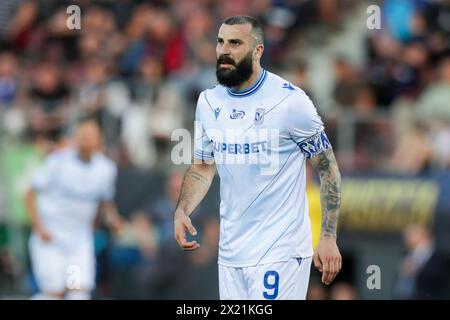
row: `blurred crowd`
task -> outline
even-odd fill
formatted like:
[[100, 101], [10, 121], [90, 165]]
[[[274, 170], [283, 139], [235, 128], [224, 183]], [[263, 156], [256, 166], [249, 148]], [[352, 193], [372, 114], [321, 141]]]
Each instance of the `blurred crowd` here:
[[[180, 265], [208, 272], [206, 266], [215, 264], [218, 232], [216, 212], [201, 207], [197, 215], [203, 231], [203, 247], [196, 255], [180, 255], [173, 247], [171, 217], [181, 183], [181, 173], [174, 169], [170, 157], [172, 131], [178, 128], [193, 128], [194, 111], [199, 92], [215, 83], [215, 46], [217, 31], [224, 18], [237, 14], [248, 14], [262, 20], [265, 32], [265, 51], [262, 63], [266, 69], [280, 74], [305, 90], [316, 104], [329, 129], [342, 171], [347, 172], [381, 170], [415, 175], [432, 170], [450, 170], [450, 0], [381, 0], [381, 30], [368, 30], [364, 19], [357, 31], [363, 35], [363, 59], [357, 63], [344, 52], [332, 52], [331, 67], [323, 76], [332, 84], [325, 101], [320, 99], [321, 94], [311, 83], [316, 69], [308, 63], [316, 54], [311, 47], [327, 50], [332, 40], [346, 34], [345, 24], [361, 16], [367, 17], [366, 9], [370, 2], [353, 0], [151, 0], [78, 0], [1, 0], [0, 8], [0, 144], [31, 144], [44, 153], [64, 145], [76, 121], [85, 116], [96, 118], [104, 131], [105, 151], [122, 169], [155, 170], [166, 173], [165, 189], [160, 186], [158, 201], [151, 197], [129, 213], [129, 232], [116, 243], [110, 244], [100, 230], [98, 234], [99, 283], [110, 283], [100, 288], [99, 296], [113, 296], [117, 292], [134, 297], [180, 297], [182, 288], [188, 293], [194, 282], [200, 291], [201, 281], [179, 276]], [[67, 28], [67, 6], [77, 4], [81, 9], [81, 30]], [[330, 296], [336, 298], [356, 298], [356, 290], [347, 283], [340, 283]], [[15, 262], [0, 252], [1, 265], [10, 266]], [[313, 283], [311, 295], [325, 296]], [[206, 285], [203, 297], [216, 292]], [[110, 284], [113, 278], [121, 290], [115, 290]], [[174, 296], [169, 284], [181, 291]]]
[[[309, 93], [314, 98], [315, 92], [309, 88], [308, 78], [314, 70], [308, 68], [308, 38], [323, 33], [322, 46], [341, 31], [342, 25], [350, 19], [355, 10], [366, 13], [360, 1], [348, 0], [245, 0], [223, 1], [200, 0], [178, 1], [163, 0], [147, 1], [76, 1], [81, 9], [81, 30], [67, 28], [67, 8], [73, 1], [39, 0], [3, 0], [0, 6], [0, 106], [4, 134], [16, 139], [29, 139], [46, 147], [47, 141], [56, 142], [67, 133], [76, 119], [86, 115], [95, 116], [104, 128], [107, 151], [121, 166], [146, 168], [171, 166], [168, 158], [171, 133], [176, 128], [191, 128], [196, 100], [199, 92], [215, 83], [215, 39], [218, 28], [225, 17], [236, 14], [251, 14], [264, 22], [266, 36], [263, 66], [286, 77]], [[357, 64], [343, 54], [336, 53], [328, 76], [333, 84], [329, 99], [331, 105], [322, 115], [338, 132], [342, 124], [339, 118], [352, 119], [351, 148], [338, 149], [343, 144], [335, 143], [344, 170], [349, 171], [384, 169], [414, 174], [429, 169], [448, 169], [450, 165], [449, 128], [450, 112], [448, 107], [450, 79], [449, 33], [450, 5], [448, 0], [435, 1], [423, 0], [380, 0], [382, 28], [369, 33], [365, 24], [360, 25], [361, 33], [365, 33], [364, 62]]]

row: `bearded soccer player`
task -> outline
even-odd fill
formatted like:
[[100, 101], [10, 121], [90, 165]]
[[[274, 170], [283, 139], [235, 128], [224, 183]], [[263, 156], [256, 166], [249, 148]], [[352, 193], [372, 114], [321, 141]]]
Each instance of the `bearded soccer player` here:
[[[218, 82], [216, 86], [201, 93], [197, 102], [194, 160], [185, 175], [179, 202], [174, 214], [175, 238], [183, 250], [195, 250], [201, 246], [196, 240], [189, 241], [186, 236], [187, 231], [194, 237], [197, 233], [189, 216], [205, 196], [211, 184], [217, 167], [220, 179], [220, 196], [219, 290], [221, 299], [305, 299], [307, 291], [312, 260], [322, 274], [322, 282], [328, 285], [332, 282], [341, 268], [341, 256], [336, 243], [336, 233], [341, 194], [341, 179], [334, 153], [324, 130], [324, 126], [312, 102], [304, 91], [278, 76], [262, 68], [260, 62], [264, 49], [262, 28], [258, 21], [248, 16], [234, 16], [225, 20], [219, 29], [216, 48], [217, 58], [216, 74]], [[319, 173], [322, 210], [322, 228], [319, 242], [314, 253], [306, 194], [306, 158]]]

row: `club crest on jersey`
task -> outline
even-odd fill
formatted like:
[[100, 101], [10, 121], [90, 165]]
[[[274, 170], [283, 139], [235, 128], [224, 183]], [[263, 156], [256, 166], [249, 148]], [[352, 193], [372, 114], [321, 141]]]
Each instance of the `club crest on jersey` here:
[[238, 119], [242, 119], [245, 115], [245, 112], [240, 110], [233, 109], [232, 113], [230, 114], [230, 118], [234, 120]]
[[222, 108], [217, 107], [217, 108], [212, 111], [214, 111], [215, 119], [217, 120], [220, 113], [222, 109]]
[[265, 109], [263, 108], [256, 108], [256, 110], [254, 120], [254, 125], [262, 125], [264, 123]]

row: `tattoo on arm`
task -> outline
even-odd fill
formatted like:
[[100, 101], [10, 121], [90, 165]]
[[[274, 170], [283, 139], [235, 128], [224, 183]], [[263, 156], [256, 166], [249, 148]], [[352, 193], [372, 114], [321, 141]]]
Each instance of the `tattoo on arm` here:
[[203, 167], [203, 170], [196, 170], [191, 167], [185, 174], [182, 187], [177, 206], [177, 208], [182, 209], [182, 211], [188, 215], [190, 215], [204, 197], [209, 189], [214, 176], [215, 166], [208, 166]]
[[332, 149], [328, 149], [310, 160], [313, 167], [318, 171], [320, 179], [320, 188], [322, 211], [322, 236], [332, 236], [336, 237], [337, 229], [337, 225], [341, 200], [341, 178], [336, 160]]
[[[206, 177], [199, 173], [195, 172], [188, 172], [192, 178], [203, 183], [204, 185], [208, 185], [208, 179]], [[187, 176], [186, 178], [185, 176], [185, 182], [186, 180]]]

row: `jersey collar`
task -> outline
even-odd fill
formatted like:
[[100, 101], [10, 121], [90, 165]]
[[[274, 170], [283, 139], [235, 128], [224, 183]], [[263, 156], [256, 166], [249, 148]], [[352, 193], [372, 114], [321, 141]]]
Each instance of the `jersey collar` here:
[[229, 88], [227, 88], [227, 91], [230, 96], [237, 97], [242, 97], [249, 96], [253, 94], [258, 91], [258, 89], [262, 86], [264, 82], [267, 77], [267, 72], [266, 70], [262, 68], [258, 80], [250, 87], [246, 89], [239, 91], [233, 91]]

